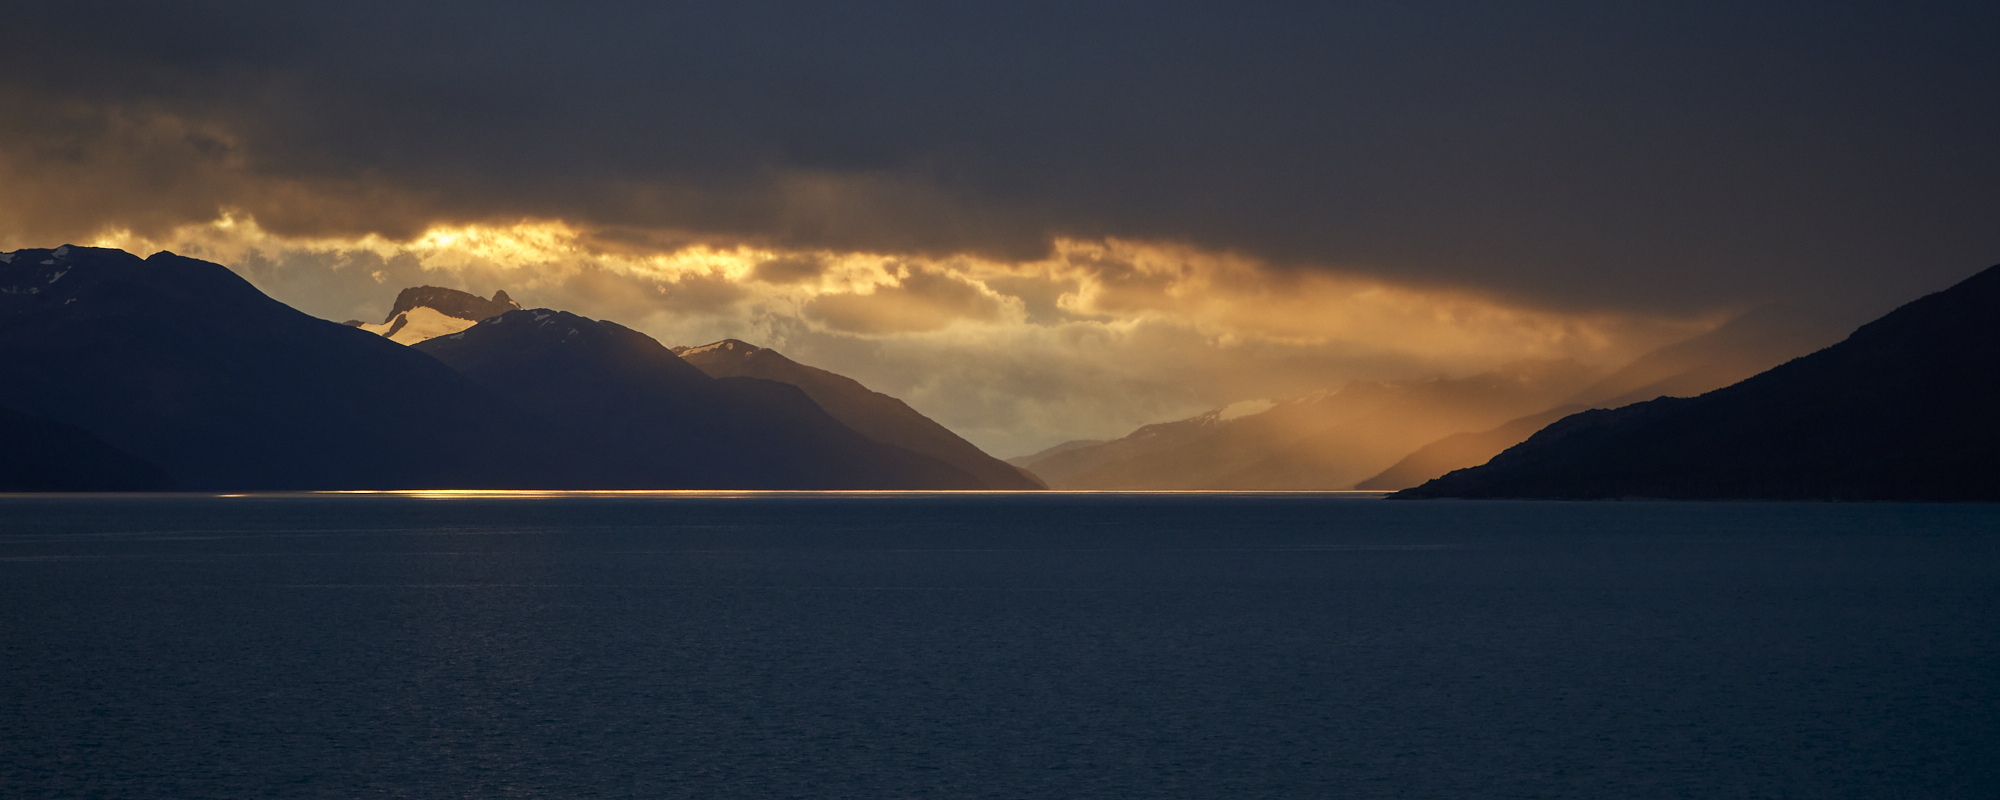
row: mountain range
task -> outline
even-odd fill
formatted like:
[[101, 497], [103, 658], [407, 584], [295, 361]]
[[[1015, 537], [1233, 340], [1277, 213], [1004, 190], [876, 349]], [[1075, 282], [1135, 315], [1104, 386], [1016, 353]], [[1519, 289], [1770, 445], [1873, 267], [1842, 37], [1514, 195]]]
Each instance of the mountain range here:
[[[672, 353], [714, 379], [746, 378], [777, 382], [798, 388], [827, 415], [870, 440], [934, 458], [975, 477], [982, 488], [1016, 490], [1047, 488], [1033, 474], [999, 461], [896, 398], [873, 391], [850, 378], [793, 361], [777, 351], [733, 339], [692, 347], [671, 347]], [[350, 320], [349, 324], [412, 345], [464, 331], [481, 321], [521, 309], [501, 290], [490, 300], [465, 292], [442, 287], [424, 286], [402, 290], [383, 325], [369, 325]], [[425, 347], [437, 355], [452, 348]]]
[[1548, 406], [1596, 381], [1602, 374], [1575, 361], [1524, 361], [1472, 377], [1399, 383], [1354, 382], [1336, 391], [1282, 401], [1249, 401], [1180, 421], [1146, 426], [1119, 440], [1073, 447], [1016, 463], [1034, 471], [1056, 488], [1117, 490], [1344, 490], [1379, 472], [1413, 450], [1454, 432], [1485, 428]]
[[1840, 311], [1775, 304], [1751, 310], [1706, 333], [1650, 352], [1551, 408], [1482, 431], [1457, 433], [1419, 448], [1379, 474], [1356, 485], [1355, 489], [1400, 491], [1452, 471], [1482, 464], [1558, 419], [1590, 408], [1615, 408], [1660, 397], [1689, 397], [1739, 382], [1797, 356], [1810, 353], [1838, 341], [1859, 321]]
[[821, 488], [984, 489], [987, 485], [943, 461], [867, 438], [830, 416], [795, 386], [753, 378], [712, 378], [648, 336], [612, 323], [545, 309], [506, 312], [458, 332], [413, 346], [542, 421], [543, 430], [591, 457], [544, 482], [556, 488], [635, 489], [666, 487], [732, 489]]
[[1851, 326], [1845, 315], [1795, 306], [1768, 306], [1744, 314], [1705, 334], [1653, 351], [1606, 375], [1572, 362], [1522, 362], [1466, 378], [1396, 383], [1353, 383], [1336, 391], [1281, 401], [1246, 401], [1182, 420], [1145, 426], [1122, 438], [1106, 442], [1074, 441], [1010, 461], [1062, 489], [1361, 490], [1391, 491], [1415, 486], [1457, 469], [1478, 465], [1558, 419], [1589, 408], [1611, 408], [1663, 396], [1690, 396], [1725, 386], [1838, 340]]
[[869, 439], [829, 416], [797, 387], [751, 378], [712, 379], [648, 337], [620, 326], [548, 310], [518, 310], [503, 294], [482, 302], [508, 307], [496, 316], [466, 320], [496, 307], [452, 303], [457, 295], [431, 286], [406, 292], [387, 324], [429, 310], [469, 325], [413, 347], [360, 328], [310, 317], [268, 297], [221, 265], [162, 252], [144, 259], [116, 250], [67, 246], [0, 254], [0, 376], [0, 441], [25, 443], [0, 453], [0, 475], [35, 478], [0, 484], [2, 490], [49, 488], [231, 490], [451, 488], [668, 488], [977, 489], [987, 485], [942, 460]]
[[404, 289], [382, 324], [333, 324], [277, 303], [222, 266], [165, 252], [142, 259], [119, 250], [67, 246], [0, 254], [0, 456], [0, 491], [474, 488], [961, 489], [1135, 489], [1307, 490], [1412, 487], [1398, 497], [2000, 500], [2000, 313], [2000, 266], [1898, 309], [1838, 341], [1839, 319], [1778, 306], [1754, 311], [1701, 336], [1655, 351], [1607, 375], [1570, 361], [1521, 362], [1472, 377], [1391, 383], [1363, 382], [1300, 398], [1245, 401], [1106, 442], [1072, 441], [1008, 463], [994, 459], [893, 397], [738, 339], [675, 349], [609, 321], [431, 286]]
[[84, 431], [117, 452], [161, 469], [178, 488], [207, 490], [433, 488], [531, 485], [529, 472], [510, 462], [511, 438], [533, 430], [533, 420], [435, 359], [373, 334], [312, 317], [270, 299], [225, 267], [163, 252], [144, 259], [116, 250], [67, 246], [49, 250], [21, 250], [0, 264], [0, 376], [0, 408]]
[[1479, 466], [1456, 471], [1395, 495], [1401, 497], [1596, 499], [1617, 498], [1816, 500], [2000, 500], [2000, 348], [2000, 268], [1994, 266], [1942, 292], [1921, 298], [1859, 328], [1839, 343], [1734, 384], [1690, 398], [1662, 398], [1613, 409], [1590, 410], [1564, 417]]

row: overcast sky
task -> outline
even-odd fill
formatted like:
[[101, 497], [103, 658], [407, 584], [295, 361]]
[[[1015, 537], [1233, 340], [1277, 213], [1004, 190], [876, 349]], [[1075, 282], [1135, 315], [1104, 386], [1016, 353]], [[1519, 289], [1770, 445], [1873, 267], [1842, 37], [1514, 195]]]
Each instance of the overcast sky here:
[[1002, 456], [1072, 436], [1098, 436], [1247, 396], [1327, 388], [1345, 379], [1464, 373], [1517, 357], [1572, 357], [1608, 364], [1754, 305], [1783, 300], [1893, 306], [2000, 260], [2000, 3], [1681, 2], [1015, 3], [457, 3], [69, 2], [8, 3], [0, 84], [0, 248], [98, 242], [215, 257], [311, 314], [379, 317], [402, 285], [447, 284], [621, 321], [681, 345], [727, 335], [773, 345], [902, 397]]

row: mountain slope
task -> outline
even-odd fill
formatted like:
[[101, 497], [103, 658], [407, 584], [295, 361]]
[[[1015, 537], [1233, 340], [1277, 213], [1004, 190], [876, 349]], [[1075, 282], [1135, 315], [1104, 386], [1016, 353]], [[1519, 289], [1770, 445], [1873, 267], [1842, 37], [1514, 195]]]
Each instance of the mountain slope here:
[[0, 492], [135, 491], [160, 491], [175, 488], [171, 480], [160, 468], [124, 453], [75, 426], [52, 422], [0, 408]]
[[1588, 411], [1562, 419], [1480, 467], [1456, 471], [1396, 496], [1413, 498], [1440, 497], [1911, 500], [2000, 500], [2000, 371], [2000, 268], [1995, 266], [1943, 292], [1924, 297], [1860, 328], [1837, 345], [1785, 364], [1734, 385], [1689, 399], [1667, 398], [1611, 410]]
[[1357, 490], [1394, 491], [1412, 487], [1455, 470], [1485, 463], [1496, 455], [1523, 441], [1551, 423], [1585, 409], [1577, 405], [1567, 405], [1513, 420], [1486, 431], [1454, 434], [1420, 448], [1382, 472], [1356, 485]]
[[[1520, 362], [1491, 373], [1457, 379], [1400, 384], [1353, 384], [1333, 393], [1279, 403], [1265, 411], [1229, 420], [1198, 418], [1147, 428], [1118, 441], [1059, 454], [1037, 462], [1035, 468], [1057, 488], [1203, 490], [1344, 490], [1392, 465], [1399, 457], [1453, 432], [1487, 427], [1548, 406], [1593, 381], [1598, 374], [1574, 362]], [[1059, 468], [1082, 463], [1082, 469], [1066, 472]]]
[[1216, 488], [1260, 488], [1294, 490], [1350, 489], [1420, 447], [1455, 432], [1484, 429], [1548, 406], [1596, 378], [1599, 373], [1573, 361], [1521, 361], [1488, 373], [1457, 379], [1431, 381], [1411, 386], [1376, 412], [1304, 437], [1234, 474]]
[[1203, 489], [1306, 432], [1317, 430], [1376, 407], [1395, 391], [1384, 384], [1357, 383], [1334, 392], [1274, 403], [1251, 401], [1259, 412], [1238, 416], [1230, 410], [1242, 410], [1246, 404], [1233, 404], [1182, 420], [1146, 425], [1117, 440], [1059, 451], [1034, 462], [1034, 471], [1058, 489], [1144, 490]]
[[753, 378], [779, 382], [799, 388], [828, 414], [870, 439], [936, 458], [965, 471], [993, 489], [1046, 489], [1034, 476], [990, 456], [941, 425], [914, 410], [899, 399], [873, 391], [845, 376], [797, 363], [775, 351], [732, 339], [701, 346], [672, 348], [675, 354], [713, 378]]
[[1866, 318], [1850, 318], [1842, 314], [1791, 306], [1767, 306], [1751, 310], [1709, 332], [1646, 354], [1569, 399], [1565, 404], [1601, 408], [1613, 408], [1664, 396], [1689, 397], [1734, 384], [1785, 362], [1835, 344]]
[[181, 489], [207, 490], [499, 487], [524, 485], [529, 475], [507, 462], [507, 436], [527, 421], [487, 392], [434, 359], [374, 335], [301, 313], [267, 297], [223, 266], [162, 252], [143, 260], [118, 250], [67, 247], [0, 254], [0, 377], [0, 406], [82, 429], [114, 448], [163, 469]]
[[1003, 459], [1009, 464], [1027, 470], [1031, 470], [1033, 465], [1057, 454], [1102, 444], [1107, 440], [1069, 440], [1030, 454]]
[[564, 485], [597, 488], [866, 489], [979, 489], [987, 486], [969, 474], [939, 460], [866, 438], [827, 414], [796, 386], [749, 378], [713, 379], [647, 336], [615, 324], [544, 309], [509, 312], [454, 334], [418, 343], [411, 350], [434, 357], [541, 419], [563, 440], [594, 457], [564, 479]]
[[1560, 418], [1590, 408], [1614, 408], [1664, 396], [1689, 397], [1724, 387], [1836, 342], [1854, 326], [1843, 313], [1784, 306], [1767, 306], [1747, 312], [1714, 330], [1646, 354], [1570, 398], [1560, 406], [1516, 419], [1485, 431], [1457, 433], [1420, 448], [1383, 472], [1356, 485], [1360, 489], [1397, 490], [1413, 487], [1449, 472], [1482, 464]]

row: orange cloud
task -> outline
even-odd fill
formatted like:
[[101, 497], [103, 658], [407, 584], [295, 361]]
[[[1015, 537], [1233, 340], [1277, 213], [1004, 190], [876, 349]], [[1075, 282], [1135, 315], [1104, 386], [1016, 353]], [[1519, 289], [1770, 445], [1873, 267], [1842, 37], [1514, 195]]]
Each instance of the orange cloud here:
[[993, 322], [1003, 319], [1007, 306], [1002, 298], [980, 284], [941, 271], [919, 267], [909, 267], [902, 270], [896, 282], [864, 293], [843, 292], [818, 295], [804, 305], [801, 311], [804, 317], [840, 331], [867, 334], [905, 333], [941, 330], [956, 321]]
[[555, 307], [620, 322], [674, 344], [699, 344], [730, 336], [759, 342], [889, 392], [998, 452], [1029, 450], [1055, 439], [1118, 436], [1139, 424], [1236, 402], [1332, 388], [1354, 379], [1378, 380], [1469, 374], [1522, 358], [1573, 358], [1606, 366], [1713, 325], [1717, 319], [1560, 312], [1525, 307], [1466, 291], [1399, 285], [1329, 270], [1284, 271], [1242, 256], [1164, 242], [1056, 240], [1049, 255], [1011, 261], [967, 255], [927, 258], [860, 252], [704, 244], [543, 220], [431, 227], [399, 241], [378, 235], [312, 238], [275, 234], [247, 216], [227, 215], [155, 235], [115, 230], [90, 243], [148, 253], [162, 248], [231, 265], [279, 299], [330, 319], [378, 318], [401, 286], [424, 284], [458, 286], [486, 293], [503, 288], [525, 304]]

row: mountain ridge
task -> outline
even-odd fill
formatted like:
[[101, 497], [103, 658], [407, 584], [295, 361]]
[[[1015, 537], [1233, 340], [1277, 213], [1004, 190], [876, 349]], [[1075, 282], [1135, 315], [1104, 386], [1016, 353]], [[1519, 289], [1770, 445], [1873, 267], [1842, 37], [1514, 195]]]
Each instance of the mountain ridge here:
[[[1573, 394], [1602, 373], [1573, 361], [1517, 361], [1493, 371], [1461, 378], [1395, 383], [1353, 382], [1337, 390], [1273, 403], [1233, 404], [1182, 420], [1145, 426], [1118, 440], [1050, 454], [1027, 465], [1059, 489], [1113, 490], [1344, 490], [1394, 464], [1397, 458], [1466, 426], [1491, 426]], [[1257, 412], [1238, 416], [1231, 409]]]
[[705, 345], [673, 347], [671, 351], [713, 378], [742, 377], [776, 381], [797, 387], [830, 415], [870, 439], [936, 458], [972, 474], [992, 489], [1027, 490], [1048, 488], [1035, 474], [994, 458], [940, 424], [918, 412], [896, 397], [873, 391], [854, 379], [794, 361], [773, 349], [760, 347], [735, 339], [725, 339]]
[[1844, 312], [1774, 304], [1753, 309], [1705, 333], [1646, 353], [1555, 407], [1509, 421], [1487, 430], [1460, 432], [1420, 447], [1381, 473], [1356, 485], [1361, 489], [1394, 491], [1409, 488], [1458, 469], [1480, 465], [1560, 418], [1590, 408], [1614, 408], [1666, 396], [1689, 397], [1736, 383], [1777, 365], [1836, 343], [1859, 322]]
[[1991, 409], [2000, 406], [2000, 265], [1870, 321], [1833, 346], [1790, 361], [1735, 384], [1691, 398], [1664, 398], [1614, 409], [1587, 411], [1563, 418], [1480, 466], [1459, 470], [1395, 495], [1400, 498], [1464, 497], [1573, 499], [2000, 500], [2000, 424]]
[[505, 447], [493, 442], [495, 434], [515, 429], [525, 419], [438, 361], [380, 337], [304, 314], [263, 294], [245, 280], [220, 265], [163, 252], [143, 259], [120, 250], [69, 246], [17, 251], [0, 266], [0, 375], [0, 407], [82, 429], [112, 447], [164, 470], [184, 490], [256, 490], [516, 487], [527, 476], [502, 464]]
[[826, 413], [796, 386], [750, 378], [714, 379], [647, 335], [613, 323], [550, 309], [528, 309], [489, 318], [463, 331], [412, 346], [542, 418], [563, 440], [586, 444], [599, 455], [597, 463], [579, 471], [577, 488], [645, 488], [667, 484], [682, 488], [754, 489], [986, 489], [981, 481], [942, 461], [867, 438]]

